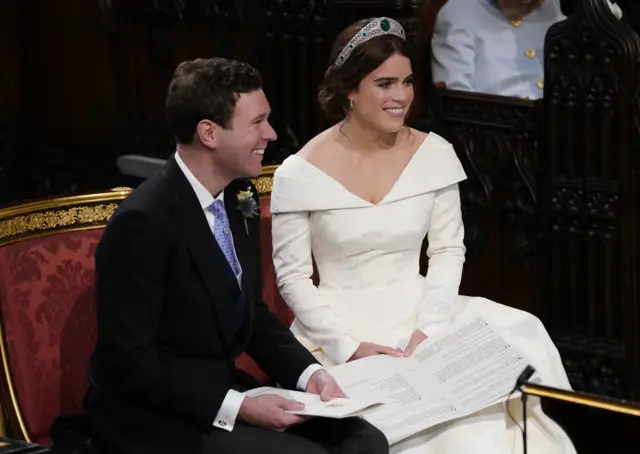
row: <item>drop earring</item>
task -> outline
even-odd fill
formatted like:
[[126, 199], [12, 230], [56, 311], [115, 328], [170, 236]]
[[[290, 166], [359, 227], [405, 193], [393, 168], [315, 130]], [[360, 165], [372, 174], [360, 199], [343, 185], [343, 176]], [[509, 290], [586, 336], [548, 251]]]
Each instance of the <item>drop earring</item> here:
[[349, 110], [353, 111], [354, 107], [354, 103], [352, 99], [350, 99]]

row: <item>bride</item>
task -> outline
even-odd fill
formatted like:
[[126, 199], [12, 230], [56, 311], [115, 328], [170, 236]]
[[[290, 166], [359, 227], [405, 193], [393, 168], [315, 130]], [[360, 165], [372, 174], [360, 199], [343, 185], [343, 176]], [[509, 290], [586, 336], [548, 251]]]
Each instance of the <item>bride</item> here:
[[[450, 143], [434, 133], [427, 134], [407, 127], [404, 122], [413, 101], [412, 70], [403, 28], [391, 18], [365, 19], [350, 26], [338, 36], [319, 96], [322, 109], [337, 124], [312, 139], [298, 154], [288, 157], [275, 173], [271, 202], [274, 263], [279, 290], [296, 317], [291, 329], [301, 341], [326, 367], [377, 354], [408, 355], [428, 336], [436, 333], [463, 315], [481, 316], [525, 353], [548, 385], [571, 388], [558, 353], [540, 321], [532, 315], [482, 298], [458, 296], [465, 253], [458, 184], [467, 177]], [[392, 446], [394, 453], [513, 454], [522, 452], [521, 432], [504, 411], [504, 404], [496, 404], [469, 416], [435, 426]], [[528, 422], [529, 453], [567, 454], [576, 452], [566, 434], [542, 411], [539, 400], [531, 399]], [[427, 233], [429, 266], [426, 278], [419, 274], [420, 247]], [[314, 259], [321, 283], [316, 287], [312, 281]]]

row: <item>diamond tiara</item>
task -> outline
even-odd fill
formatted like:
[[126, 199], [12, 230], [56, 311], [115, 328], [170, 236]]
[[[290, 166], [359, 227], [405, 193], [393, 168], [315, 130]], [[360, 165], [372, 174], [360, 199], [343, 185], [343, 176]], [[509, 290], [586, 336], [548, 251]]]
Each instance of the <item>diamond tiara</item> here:
[[396, 21], [392, 19], [383, 17], [372, 20], [361, 29], [354, 36], [345, 46], [336, 59], [334, 64], [339, 67], [347, 60], [355, 48], [375, 37], [389, 34], [397, 36], [403, 39], [406, 39], [405, 32], [402, 26]]

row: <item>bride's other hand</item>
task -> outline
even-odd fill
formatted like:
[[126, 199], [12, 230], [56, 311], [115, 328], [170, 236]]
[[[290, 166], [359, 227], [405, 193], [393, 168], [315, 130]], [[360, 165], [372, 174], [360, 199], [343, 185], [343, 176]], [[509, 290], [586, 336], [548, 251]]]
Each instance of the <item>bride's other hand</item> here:
[[428, 338], [421, 330], [415, 330], [412, 335], [404, 352], [404, 356], [411, 356], [415, 350], [418, 345], [422, 342]]
[[373, 343], [369, 342], [361, 342], [358, 348], [354, 353], [349, 359], [348, 361], [352, 361], [370, 356], [379, 355], [388, 355], [398, 357], [402, 357], [402, 350]]

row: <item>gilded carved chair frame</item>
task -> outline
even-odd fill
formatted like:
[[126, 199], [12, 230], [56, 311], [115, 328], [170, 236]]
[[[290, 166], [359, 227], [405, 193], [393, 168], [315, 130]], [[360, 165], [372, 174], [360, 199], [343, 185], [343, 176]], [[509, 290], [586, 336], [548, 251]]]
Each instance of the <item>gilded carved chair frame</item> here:
[[274, 173], [279, 166], [277, 165], [271, 165], [269, 166], [265, 166], [261, 175], [258, 177], [252, 180], [257, 190], [260, 197], [267, 197], [271, 195], [272, 188], [273, 182], [273, 177]]
[[[115, 188], [108, 192], [104, 192], [44, 199], [12, 206], [0, 209], [0, 247], [21, 241], [66, 232], [104, 228], [120, 202], [132, 192], [130, 188]], [[32, 441], [20, 407], [9, 360], [8, 347], [6, 343], [3, 317], [0, 312], [0, 352], [2, 359], [2, 384], [1, 391], [2, 410], [7, 413], [1, 418], [0, 432], [6, 435], [5, 422], [28, 442]]]

